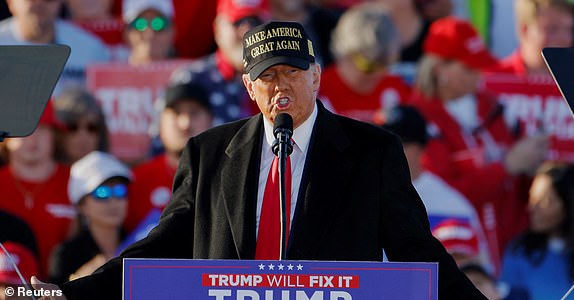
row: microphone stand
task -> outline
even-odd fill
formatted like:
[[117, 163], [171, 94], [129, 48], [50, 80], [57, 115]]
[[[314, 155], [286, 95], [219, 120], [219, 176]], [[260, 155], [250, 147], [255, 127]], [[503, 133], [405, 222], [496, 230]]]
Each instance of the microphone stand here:
[[293, 150], [291, 139], [288, 132], [280, 132], [276, 141], [277, 142], [278, 152], [277, 151], [279, 165], [278, 168], [279, 177], [280, 201], [281, 212], [280, 217], [281, 232], [280, 237], [280, 260], [286, 260], [286, 251], [287, 243], [286, 239], [289, 228], [287, 228], [287, 218], [291, 218], [286, 213], [287, 210], [286, 205], [286, 185], [285, 181], [286, 165], [287, 159]]

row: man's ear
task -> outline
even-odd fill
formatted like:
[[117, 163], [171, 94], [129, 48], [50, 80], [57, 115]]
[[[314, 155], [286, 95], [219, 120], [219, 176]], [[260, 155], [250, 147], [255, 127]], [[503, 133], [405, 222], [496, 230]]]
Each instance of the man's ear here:
[[519, 42], [525, 41], [527, 39], [528, 35], [528, 30], [531, 30], [529, 24], [518, 24], [516, 28], [516, 33], [519, 40]]
[[320, 64], [314, 64], [313, 77], [313, 90], [314, 92], [318, 92], [320, 86], [321, 74], [321, 68]]
[[253, 83], [250, 79], [248, 74], [243, 74], [242, 77], [243, 83], [252, 101], [256, 101], [255, 100], [253, 89]]

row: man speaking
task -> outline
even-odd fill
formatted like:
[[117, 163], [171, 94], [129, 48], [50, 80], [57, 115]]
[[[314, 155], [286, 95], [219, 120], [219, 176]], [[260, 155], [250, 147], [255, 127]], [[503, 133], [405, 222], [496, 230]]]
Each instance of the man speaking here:
[[320, 84], [321, 68], [315, 61], [312, 43], [300, 24], [291, 22], [269, 22], [254, 28], [244, 35], [244, 84], [252, 100], [256, 102], [261, 113], [253, 117], [213, 128], [189, 140], [174, 179], [173, 198], [166, 208], [158, 225], [146, 238], [125, 250], [120, 257], [109, 262], [90, 276], [64, 284], [61, 288], [68, 299], [120, 299], [122, 288], [122, 257], [209, 259], [279, 259], [278, 244], [277, 217], [267, 215], [279, 206], [276, 181], [277, 163], [273, 151], [275, 118], [282, 113], [290, 114], [293, 122], [292, 153], [288, 159], [285, 178], [287, 210], [286, 260], [381, 261], [383, 248], [390, 261], [439, 262], [439, 299], [485, 299], [457, 268], [454, 262], [441, 245], [431, 234], [425, 209], [410, 180], [408, 168], [399, 139], [383, 129], [330, 113], [316, 98]]

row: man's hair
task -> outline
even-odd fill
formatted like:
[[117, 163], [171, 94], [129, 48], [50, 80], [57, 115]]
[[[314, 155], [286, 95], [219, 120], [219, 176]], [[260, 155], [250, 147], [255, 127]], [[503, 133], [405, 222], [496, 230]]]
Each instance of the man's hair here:
[[536, 18], [540, 13], [543, 9], [550, 8], [554, 8], [560, 11], [566, 12], [574, 15], [573, 5], [570, 1], [566, 0], [515, 0], [515, 11], [517, 24], [521, 25], [528, 24], [535, 22]]
[[438, 86], [438, 81], [435, 75], [435, 71], [436, 66], [442, 63], [442, 59], [437, 56], [428, 54], [423, 56], [420, 61], [419, 64], [415, 80], [415, 86], [417, 90], [421, 92], [424, 96], [428, 97], [432, 97], [436, 95]]
[[339, 58], [356, 53], [364, 55], [369, 59], [386, 65], [393, 63], [393, 59], [397, 57], [400, 50], [400, 44], [399, 37], [388, 10], [383, 5], [376, 3], [365, 3], [354, 6], [345, 12], [341, 17], [333, 32], [332, 37], [331, 47], [335, 57]]

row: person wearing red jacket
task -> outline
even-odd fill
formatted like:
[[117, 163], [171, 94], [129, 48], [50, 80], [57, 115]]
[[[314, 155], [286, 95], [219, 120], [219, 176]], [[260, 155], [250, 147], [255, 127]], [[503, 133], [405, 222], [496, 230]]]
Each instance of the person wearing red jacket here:
[[[57, 120], [50, 100], [47, 105], [36, 129], [30, 136], [19, 138], [7, 138], [0, 146], [7, 156], [7, 164], [0, 169], [0, 189], [2, 193], [0, 200], [0, 209], [20, 218], [28, 224], [37, 240], [39, 253], [39, 276], [44, 277], [47, 273], [49, 256], [56, 245], [64, 240], [68, 235], [71, 223], [76, 213], [68, 200], [67, 189], [70, 167], [57, 162], [54, 155], [55, 137], [56, 131], [65, 130], [64, 125]], [[1, 230], [10, 230], [3, 227]]]
[[343, 14], [334, 30], [331, 44], [335, 58], [335, 63], [325, 69], [322, 76], [319, 97], [324, 102], [326, 107], [339, 114], [366, 122], [378, 122], [377, 117], [384, 110], [395, 106], [409, 98], [410, 88], [399, 76], [395, 76], [388, 73], [388, 67], [396, 61], [400, 52], [400, 45], [399, 38], [389, 13], [380, 3], [365, 3], [351, 8]]
[[503, 118], [503, 107], [489, 94], [477, 91], [481, 70], [497, 63], [485, 46], [474, 28], [466, 21], [453, 17], [447, 17], [433, 23], [424, 44], [425, 55], [423, 56], [415, 84], [415, 90], [412, 100], [431, 124], [431, 133], [435, 136], [429, 142], [423, 157], [423, 166], [441, 177], [467, 197], [473, 204], [479, 213], [484, 226], [493, 257], [499, 259], [506, 242], [527, 226], [526, 199], [521, 199], [519, 192], [519, 175], [533, 173], [545, 157], [548, 146], [548, 137], [534, 137], [518, 140]]
[[518, 48], [509, 56], [503, 59], [498, 66], [488, 69], [489, 72], [500, 73], [509, 73], [517, 75], [549, 75], [548, 70], [541, 54], [542, 49], [548, 47], [572, 47], [573, 40], [574, 12], [574, 6], [571, 1], [565, 0], [556, 0], [552, 1], [544, 0], [519, 0], [515, 2], [516, 25], [519, 44]]

